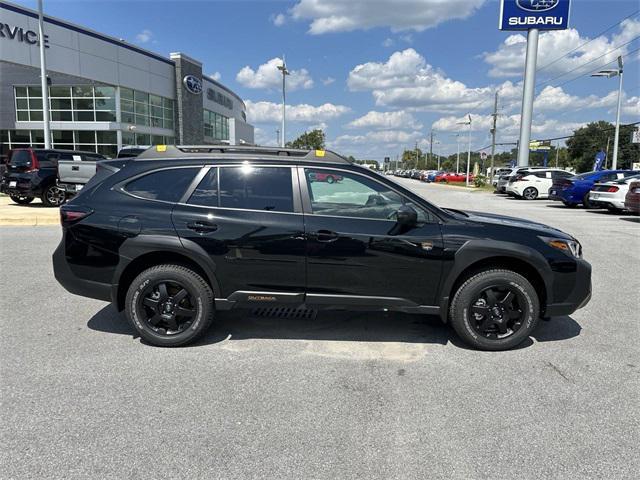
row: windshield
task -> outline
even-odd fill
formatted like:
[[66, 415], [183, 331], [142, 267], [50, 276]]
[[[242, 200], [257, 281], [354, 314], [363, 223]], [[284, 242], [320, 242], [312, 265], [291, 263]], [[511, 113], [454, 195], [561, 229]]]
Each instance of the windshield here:
[[592, 171], [590, 172], [586, 172], [581, 174], [575, 175], [571, 178], [578, 179], [584, 179], [594, 174], [594, 172]]
[[9, 163], [13, 166], [17, 167], [21, 167], [30, 166], [32, 158], [30, 150], [15, 150], [12, 154]]

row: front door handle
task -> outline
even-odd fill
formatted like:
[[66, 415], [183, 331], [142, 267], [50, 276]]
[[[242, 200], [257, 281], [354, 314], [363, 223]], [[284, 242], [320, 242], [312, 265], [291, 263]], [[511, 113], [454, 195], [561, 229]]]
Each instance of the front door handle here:
[[338, 234], [335, 232], [327, 230], [317, 230], [316, 235], [317, 241], [322, 242], [332, 242], [338, 239]]
[[209, 233], [214, 232], [218, 230], [218, 225], [212, 223], [200, 221], [195, 221], [197, 222], [192, 222], [187, 224], [187, 228], [188, 228], [198, 233]]

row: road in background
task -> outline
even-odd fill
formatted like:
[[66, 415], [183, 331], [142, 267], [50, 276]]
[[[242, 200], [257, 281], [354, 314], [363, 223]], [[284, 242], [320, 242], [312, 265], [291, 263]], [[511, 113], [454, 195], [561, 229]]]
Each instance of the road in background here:
[[122, 317], [108, 304], [67, 294], [53, 279], [50, 256], [60, 237], [60, 227], [0, 227], [1, 329], [0, 350], [2, 478], [165, 478], [176, 477], [233, 479], [272, 478], [284, 479], [567, 478], [633, 478], [640, 468], [638, 311], [640, 286], [640, 224], [632, 217], [578, 209], [570, 210], [548, 201], [528, 202], [409, 180], [400, 181], [442, 206], [507, 214], [552, 224], [578, 237], [594, 270], [594, 296], [588, 306], [571, 316], [540, 323], [533, 339], [515, 351], [491, 353], [468, 350], [436, 319], [402, 314], [322, 313], [314, 320], [263, 319], [238, 311], [217, 319], [214, 329], [196, 346], [165, 350], [142, 344]]

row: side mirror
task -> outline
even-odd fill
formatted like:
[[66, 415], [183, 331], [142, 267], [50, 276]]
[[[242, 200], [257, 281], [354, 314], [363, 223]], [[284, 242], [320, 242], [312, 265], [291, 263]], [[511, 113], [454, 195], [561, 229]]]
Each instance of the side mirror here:
[[407, 205], [403, 205], [398, 209], [396, 213], [397, 223], [404, 227], [415, 227], [418, 222], [418, 214], [416, 210], [412, 207]]

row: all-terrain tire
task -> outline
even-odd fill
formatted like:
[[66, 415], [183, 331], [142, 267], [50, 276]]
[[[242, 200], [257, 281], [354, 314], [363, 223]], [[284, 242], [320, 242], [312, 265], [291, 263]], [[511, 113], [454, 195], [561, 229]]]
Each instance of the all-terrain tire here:
[[[125, 313], [128, 320], [143, 340], [153, 345], [163, 347], [178, 347], [194, 342], [206, 332], [212, 323], [215, 312], [214, 295], [210, 286], [200, 275], [189, 268], [181, 265], [167, 264], [152, 267], [142, 272], [133, 280], [128, 289], [125, 302]], [[146, 320], [146, 311], [143, 305], [144, 294], [150, 286], [164, 282], [178, 285], [187, 290], [195, 313], [192, 323], [183, 331], [171, 334], [159, 332]]]
[[[539, 318], [540, 307], [537, 292], [528, 280], [518, 273], [504, 269], [490, 269], [475, 274], [465, 280], [459, 287], [454, 295], [449, 308], [449, 320], [454, 330], [463, 341], [470, 346], [482, 350], [497, 351], [510, 349], [518, 345], [527, 339], [536, 326]], [[483, 336], [471, 326], [471, 317], [470, 308], [481, 291], [493, 285], [503, 285], [517, 289], [522, 294], [523, 302], [522, 309], [523, 313], [522, 326], [511, 335], [501, 339], [490, 339]]]

